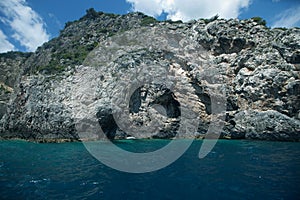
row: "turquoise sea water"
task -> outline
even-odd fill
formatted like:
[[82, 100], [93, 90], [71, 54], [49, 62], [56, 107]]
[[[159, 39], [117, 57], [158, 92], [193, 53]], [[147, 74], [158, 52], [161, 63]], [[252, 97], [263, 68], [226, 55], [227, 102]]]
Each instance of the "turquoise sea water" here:
[[[212, 152], [202, 160], [197, 157], [202, 141], [195, 141], [186, 153], [173, 164], [159, 171], [143, 174], [131, 174], [117, 171], [102, 164], [90, 155], [81, 143], [45, 144], [41, 144], [18, 141], [0, 141], [0, 199], [300, 199], [300, 143], [245, 141], [235, 141], [219, 140]], [[141, 141], [127, 141], [117, 142], [118, 147], [138, 152], [148, 151], [160, 148], [170, 141], [164, 140], [143, 140]]]

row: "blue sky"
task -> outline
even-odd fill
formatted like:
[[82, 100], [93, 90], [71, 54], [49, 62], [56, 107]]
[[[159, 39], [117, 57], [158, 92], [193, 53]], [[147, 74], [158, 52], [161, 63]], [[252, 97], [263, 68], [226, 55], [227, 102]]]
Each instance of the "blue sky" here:
[[94, 10], [119, 14], [125, 14], [132, 11], [140, 11], [161, 19], [165, 17], [169, 19], [187, 21], [191, 19], [208, 18], [216, 14], [223, 18], [236, 18], [243, 19], [250, 18], [254, 16], [260, 16], [266, 20], [269, 27], [300, 27], [300, 0], [199, 0], [100, 0], [0, 0], [0, 52], [5, 52], [13, 50], [24, 51], [33, 51], [40, 45], [54, 37], [58, 36], [59, 32], [67, 21], [72, 21], [78, 19], [85, 14], [85, 10], [92, 7], [96, 9]]

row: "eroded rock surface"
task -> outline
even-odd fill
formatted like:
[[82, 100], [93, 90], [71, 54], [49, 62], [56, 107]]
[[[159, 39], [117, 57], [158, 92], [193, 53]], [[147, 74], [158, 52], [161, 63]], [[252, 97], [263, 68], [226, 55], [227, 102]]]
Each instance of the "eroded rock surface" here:
[[[140, 13], [131, 13], [123, 16], [89, 12], [87, 15], [77, 21], [68, 24], [59, 37], [52, 40], [45, 44], [29, 57], [18, 62], [19, 69], [23, 69], [20, 80], [15, 87], [8, 83], [14, 78], [8, 78], [7, 82], [1, 79], [1, 88], [11, 89], [12, 96], [7, 110], [1, 111], [4, 115], [1, 120], [0, 137], [5, 138], [19, 138], [40, 141], [57, 141], [64, 140], [97, 139], [106, 136], [111, 139], [131, 137], [144, 138], [204, 137], [208, 130], [227, 138], [296, 141], [300, 141], [300, 50], [300, 29], [269, 29], [253, 20], [221, 19], [192, 21], [187, 23], [176, 22], [158, 22]], [[8, 74], [7, 70], [1, 68], [1, 74]], [[9, 103], [6, 97], [5, 104]]]

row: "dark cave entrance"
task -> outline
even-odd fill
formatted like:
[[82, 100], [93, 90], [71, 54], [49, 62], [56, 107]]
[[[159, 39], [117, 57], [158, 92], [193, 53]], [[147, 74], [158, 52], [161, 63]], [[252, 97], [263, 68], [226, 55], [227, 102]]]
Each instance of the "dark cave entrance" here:
[[[181, 115], [180, 108], [180, 104], [176, 99], [175, 95], [172, 91], [168, 89], [164, 89], [164, 90], [161, 95], [158, 96], [154, 101], [150, 102], [148, 106], [146, 107], [153, 106], [160, 114], [164, 115], [169, 118], [177, 118]], [[129, 109], [130, 113], [137, 113], [139, 112], [142, 105], [142, 101], [145, 101], [148, 95], [150, 95], [148, 90], [143, 90], [143, 88], [137, 88], [139, 89], [135, 90], [130, 99], [129, 105]]]
[[[145, 87], [141, 87], [136, 89], [131, 96], [129, 103], [129, 112], [138, 114], [139, 112], [143, 111], [147, 112], [147, 109], [150, 107], [154, 108], [157, 112], [164, 116], [168, 118], [177, 118], [181, 116], [180, 105], [172, 91], [168, 89], [162, 89], [158, 87], [151, 87], [149, 88]], [[120, 130], [114, 118], [112, 110], [104, 107], [98, 110], [97, 114], [98, 121], [103, 131], [108, 138], [113, 140], [115, 138], [120, 136], [116, 133]], [[172, 134], [175, 134], [175, 128]], [[127, 133], [123, 133], [125, 137]], [[153, 98], [155, 100], [149, 100]]]

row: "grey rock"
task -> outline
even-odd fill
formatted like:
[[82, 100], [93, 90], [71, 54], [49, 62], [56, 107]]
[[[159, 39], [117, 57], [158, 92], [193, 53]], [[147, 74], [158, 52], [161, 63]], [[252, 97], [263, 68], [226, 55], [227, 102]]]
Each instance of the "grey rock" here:
[[297, 133], [299, 133], [300, 129], [300, 125], [299, 120], [294, 119], [287, 116], [276, 111], [272, 110], [265, 111], [251, 110], [247, 110], [239, 112], [235, 115], [234, 120], [236, 124], [233, 132], [241, 133], [245, 134], [245, 138], [248, 139], [272, 140], [293, 141], [299, 141], [299, 137]]
[[14, 90], [15, 85], [19, 82], [20, 74], [21, 73], [23, 69], [22, 65], [25, 60], [32, 54], [30, 53], [13, 52], [10, 52], [6, 53], [0, 54], [0, 107], [0, 120], [6, 112], [7, 106], [9, 103], [10, 98]]
[[[67, 23], [60, 36], [44, 44], [34, 53], [8, 60], [1, 60], [0, 79], [1, 87], [0, 100], [0, 138], [19, 138], [37, 141], [65, 141], [97, 139], [118, 139], [133, 136], [137, 138], [203, 138], [209, 129], [220, 133], [222, 138], [300, 141], [300, 74], [299, 53], [300, 41], [298, 28], [283, 30], [266, 28], [252, 20], [218, 19], [192, 21], [187, 23], [175, 22], [158, 22], [140, 13], [132, 13], [125, 15], [115, 15], [88, 11], [87, 15], [76, 21]], [[15, 79], [21, 72], [21, 80]], [[222, 130], [217, 129], [224, 125]]]

